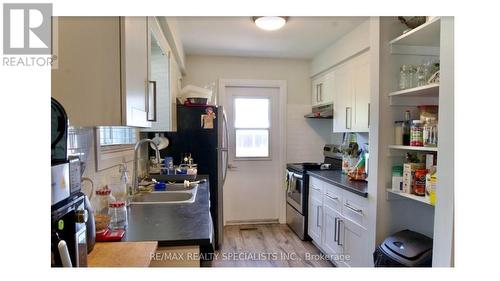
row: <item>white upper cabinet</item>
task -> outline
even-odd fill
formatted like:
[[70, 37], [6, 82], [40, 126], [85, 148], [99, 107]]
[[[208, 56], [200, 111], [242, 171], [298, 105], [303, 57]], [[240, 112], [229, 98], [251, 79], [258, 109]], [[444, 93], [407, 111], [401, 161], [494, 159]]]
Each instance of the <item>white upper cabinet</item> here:
[[[154, 18], [142, 17], [57, 17], [56, 26], [57, 35], [53, 39], [57, 46], [54, 50], [58, 60], [57, 67], [52, 68], [52, 96], [64, 105], [70, 120], [70, 124], [76, 126], [117, 126], [150, 127], [160, 121], [166, 125], [159, 127], [165, 131], [171, 129], [172, 99], [170, 94], [169, 59], [169, 49], [165, 48], [166, 41], [160, 27]], [[165, 77], [155, 85], [151, 75], [152, 38], [155, 38], [156, 45], [163, 51], [157, 53], [164, 56], [163, 64]], [[168, 107], [160, 107], [160, 102], [166, 103]]]
[[335, 75], [334, 84], [334, 108], [333, 131], [337, 133], [344, 132], [369, 132], [370, 98], [370, 75], [369, 52], [365, 52], [345, 62], [334, 68]]
[[324, 105], [333, 103], [334, 95], [334, 90], [333, 86], [334, 82], [334, 75], [333, 71], [330, 71], [318, 77], [312, 79], [312, 105], [315, 106]]
[[368, 53], [366, 53], [357, 58], [352, 69], [353, 77], [353, 87], [354, 107], [355, 111], [354, 114], [353, 131], [358, 132], [369, 132], [370, 118], [370, 66]]
[[150, 127], [149, 121], [153, 120], [150, 116], [151, 104], [154, 102], [148, 94], [149, 83], [148, 82], [148, 26], [146, 17], [121, 17], [121, 28], [122, 72], [123, 108], [125, 113], [122, 122], [123, 125], [139, 127]]
[[175, 130], [174, 118], [176, 106], [175, 105], [175, 89], [177, 88], [178, 82], [172, 72], [175, 72], [177, 66], [172, 64], [176, 61], [171, 59], [171, 50], [166, 38], [156, 17], [148, 17], [148, 90], [147, 101], [149, 101], [147, 109], [148, 119], [151, 123], [151, 127], [142, 129], [142, 131], [162, 132]]
[[333, 132], [350, 132], [352, 129], [353, 117], [352, 119], [353, 111], [352, 81], [351, 72], [351, 65], [346, 63], [339, 65], [335, 70], [335, 88], [334, 109], [333, 128]]
[[121, 100], [120, 37], [120, 22], [118, 17], [57, 17], [57, 27], [54, 31], [53, 43], [56, 48], [57, 66], [52, 68], [51, 77], [51, 95], [61, 103], [67, 112], [71, 125], [80, 126], [115, 125], [122, 124], [121, 108], [122, 104]]

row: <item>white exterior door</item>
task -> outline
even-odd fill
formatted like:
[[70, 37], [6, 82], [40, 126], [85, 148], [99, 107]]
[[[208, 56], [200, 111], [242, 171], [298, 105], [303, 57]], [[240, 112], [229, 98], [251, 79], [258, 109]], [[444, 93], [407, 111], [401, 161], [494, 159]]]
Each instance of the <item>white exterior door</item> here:
[[223, 193], [224, 217], [225, 224], [235, 224], [269, 222], [277, 222], [284, 219], [284, 195], [283, 180], [284, 176], [283, 149], [283, 122], [281, 113], [280, 102], [286, 102], [281, 95], [280, 87], [252, 86], [224, 86], [222, 93], [223, 104], [226, 109], [229, 137], [229, 160], [228, 171]]

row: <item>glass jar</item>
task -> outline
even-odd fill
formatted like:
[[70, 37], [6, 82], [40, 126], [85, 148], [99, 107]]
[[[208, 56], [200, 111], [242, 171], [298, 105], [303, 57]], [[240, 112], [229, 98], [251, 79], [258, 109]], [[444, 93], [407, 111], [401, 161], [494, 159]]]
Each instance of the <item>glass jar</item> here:
[[425, 66], [423, 65], [419, 65], [417, 68], [416, 74], [417, 82], [417, 87], [424, 86], [427, 84], [426, 75]]
[[111, 218], [109, 228], [114, 229], [122, 229], [126, 228], [128, 224], [127, 211], [126, 205], [125, 202], [121, 201], [115, 201], [117, 202], [110, 203], [109, 206], [109, 213], [108, 213]]
[[110, 190], [107, 186], [96, 191], [96, 196], [95, 213], [97, 214], [104, 215], [108, 215], [108, 208], [109, 204], [115, 201], [115, 199], [111, 194], [111, 188]]
[[419, 120], [413, 120], [410, 132], [410, 146], [423, 146], [423, 122]]
[[403, 127], [404, 121], [395, 121], [394, 129], [395, 139], [395, 145], [403, 145]]
[[416, 66], [412, 65], [408, 65], [408, 83], [407, 88], [411, 88], [416, 87], [417, 83], [417, 76], [416, 72], [417, 72]]
[[423, 146], [428, 147], [436, 147], [437, 145], [437, 123], [435, 118], [428, 117], [426, 120], [423, 130]]
[[400, 68], [399, 86], [399, 89], [402, 90], [407, 88], [408, 78], [408, 74], [407, 67], [406, 65], [402, 65]]

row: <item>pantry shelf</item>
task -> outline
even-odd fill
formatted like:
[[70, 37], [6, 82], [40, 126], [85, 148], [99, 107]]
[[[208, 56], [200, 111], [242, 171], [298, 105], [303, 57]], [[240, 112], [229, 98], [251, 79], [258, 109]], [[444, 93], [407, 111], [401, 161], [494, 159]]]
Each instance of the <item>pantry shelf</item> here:
[[418, 151], [425, 151], [438, 152], [438, 148], [436, 147], [427, 147], [413, 146], [395, 145], [388, 145], [389, 149], [405, 150]]
[[434, 205], [430, 204], [429, 197], [425, 196], [418, 196], [411, 194], [394, 191], [391, 189], [387, 189], [386, 191], [391, 194], [395, 194], [395, 195], [409, 199], [423, 203], [428, 205], [432, 206]]
[[389, 97], [439, 97], [439, 84], [435, 83], [427, 85], [413, 88], [401, 90], [389, 93]]
[[440, 18], [434, 18], [434, 19], [421, 25], [406, 33], [394, 39], [389, 42], [390, 45], [395, 45], [418, 46], [424, 46], [439, 47], [440, 43]]

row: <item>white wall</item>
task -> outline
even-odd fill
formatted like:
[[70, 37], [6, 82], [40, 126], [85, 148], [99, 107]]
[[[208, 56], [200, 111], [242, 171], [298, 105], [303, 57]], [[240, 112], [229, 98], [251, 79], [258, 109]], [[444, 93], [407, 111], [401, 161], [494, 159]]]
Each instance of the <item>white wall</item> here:
[[314, 76], [342, 62], [356, 54], [370, 47], [370, 25], [370, 20], [363, 22], [349, 33], [345, 35], [330, 46], [315, 56], [311, 62], [310, 77]]
[[332, 124], [331, 120], [306, 120], [303, 116], [311, 111], [311, 83], [309, 78], [310, 68], [310, 60], [279, 59], [235, 57], [215, 56], [198, 56], [188, 55], [186, 59], [186, 75], [183, 79], [183, 86], [190, 84], [202, 87], [219, 79], [250, 79], [287, 80], [287, 86], [287, 162], [323, 161], [322, 149], [325, 143], [330, 143]]

